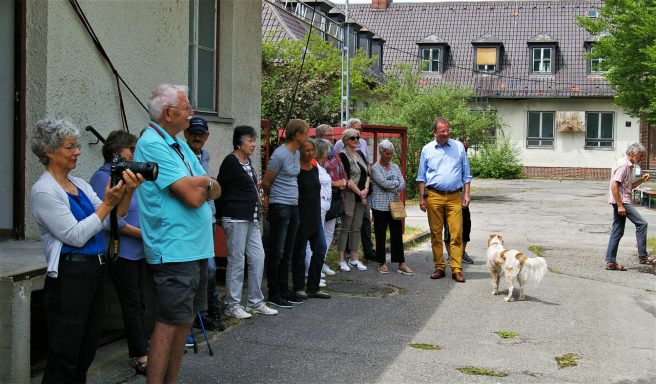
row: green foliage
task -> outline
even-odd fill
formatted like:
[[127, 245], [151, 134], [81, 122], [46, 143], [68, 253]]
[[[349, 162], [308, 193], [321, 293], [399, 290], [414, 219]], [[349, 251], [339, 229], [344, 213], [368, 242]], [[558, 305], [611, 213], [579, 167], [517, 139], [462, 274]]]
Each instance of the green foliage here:
[[498, 336], [504, 339], [510, 339], [518, 336], [518, 334], [512, 331], [499, 331], [495, 332]]
[[434, 139], [432, 123], [438, 117], [444, 117], [450, 122], [451, 138], [468, 138], [471, 144], [485, 143], [490, 140], [489, 132], [491, 128], [500, 126], [499, 121], [495, 114], [488, 110], [472, 109], [470, 103], [475, 93], [469, 88], [458, 87], [447, 84], [428, 87], [421, 85], [420, 74], [407, 65], [400, 65], [386, 73], [386, 82], [371, 93], [367, 108], [356, 114], [360, 119], [371, 124], [394, 125], [406, 126], [408, 130], [407, 189], [409, 198], [416, 195], [416, 186], [414, 182], [417, 172], [420, 152], [423, 146]]
[[577, 360], [581, 359], [579, 358], [581, 357], [576, 354], [572, 353], [569, 353], [562, 356], [559, 356], [555, 357], [555, 359], [559, 366], [559, 368], [574, 367], [578, 365]]
[[653, 0], [606, 0], [600, 10], [600, 17], [596, 19], [581, 17], [577, 18], [579, 24], [592, 34], [600, 36], [599, 42], [595, 43], [592, 51], [587, 57], [602, 57], [608, 70], [604, 75], [610, 85], [618, 92], [614, 99], [615, 103], [625, 108], [630, 115], [637, 117], [643, 113], [646, 120], [656, 121], [656, 5]]
[[544, 255], [544, 251], [547, 249], [545, 247], [536, 245], [532, 245], [528, 247], [529, 251], [533, 252], [536, 256], [541, 257], [545, 256]]
[[442, 348], [441, 346], [437, 345], [421, 343], [416, 343], [412, 344], [409, 344], [409, 346], [416, 349], [427, 350], [441, 350]]
[[[315, 34], [311, 34], [308, 49], [299, 82], [294, 104], [290, 118], [300, 118], [306, 120], [312, 126], [323, 124], [339, 125], [340, 115], [341, 51]], [[272, 129], [282, 127], [289, 111], [305, 48], [306, 39], [296, 41], [262, 42], [262, 117], [270, 121]], [[351, 61], [351, 99], [356, 102], [369, 88], [370, 81], [366, 78], [366, 73], [373, 63], [373, 59], [367, 59], [363, 51], [358, 51]]]
[[480, 149], [474, 156], [470, 157], [470, 165], [473, 177], [502, 179], [515, 179], [523, 177], [523, 166], [519, 160], [518, 156], [519, 150], [512, 145], [508, 139], [503, 139], [496, 143], [487, 143], [482, 145]]
[[462, 373], [470, 375], [490, 376], [495, 377], [506, 377], [507, 373], [486, 368], [474, 367], [464, 367], [460, 368], [455, 368]]

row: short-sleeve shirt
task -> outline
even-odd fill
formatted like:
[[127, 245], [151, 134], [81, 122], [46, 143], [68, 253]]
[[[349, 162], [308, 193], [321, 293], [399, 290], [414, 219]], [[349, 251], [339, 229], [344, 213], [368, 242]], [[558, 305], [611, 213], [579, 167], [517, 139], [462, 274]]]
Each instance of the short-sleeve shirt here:
[[296, 150], [293, 154], [286, 145], [282, 145], [274, 151], [268, 163], [267, 170], [277, 174], [272, 183], [269, 196], [269, 203], [275, 203], [295, 206], [298, 205], [298, 190], [297, 177], [300, 172], [300, 152]]
[[609, 189], [609, 198], [608, 200], [609, 204], [616, 204], [616, 202], [612, 192], [612, 185], [617, 182], [620, 183], [618, 191], [623, 204], [631, 204], [631, 184], [631, 174], [633, 165], [626, 156], [619, 160], [611, 172], [611, 175]]
[[[137, 143], [135, 154], [135, 161], [143, 162], [147, 161], [159, 163], [158, 178], [154, 181], [146, 181], [137, 190], [140, 212], [140, 219], [147, 262], [152, 265], [168, 262], [185, 262], [214, 257], [211, 221], [211, 207], [206, 203], [197, 208], [188, 207], [182, 200], [173, 196], [170, 186], [183, 177], [206, 175], [198, 159], [185, 142], [169, 135], [161, 128], [151, 121], [151, 126], [147, 128]], [[178, 145], [180, 153], [174, 148], [174, 144]]]

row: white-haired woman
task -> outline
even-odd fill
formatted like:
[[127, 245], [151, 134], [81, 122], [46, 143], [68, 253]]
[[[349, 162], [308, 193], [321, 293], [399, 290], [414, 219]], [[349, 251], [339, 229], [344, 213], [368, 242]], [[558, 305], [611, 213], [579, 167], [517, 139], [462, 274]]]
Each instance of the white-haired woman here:
[[388, 273], [389, 269], [386, 263], [386, 234], [388, 227], [390, 234], [390, 250], [392, 263], [398, 263], [397, 272], [407, 275], [415, 275], [405, 262], [402, 235], [402, 220], [394, 220], [390, 214], [389, 205], [391, 201], [398, 201], [400, 192], [405, 189], [405, 181], [398, 166], [391, 162], [394, 152], [394, 145], [388, 140], [382, 140], [378, 145], [379, 161], [372, 166], [371, 175], [373, 186], [373, 190], [369, 199], [373, 215], [376, 244], [376, 260], [379, 264], [378, 271], [382, 273]]
[[[345, 215], [342, 219], [338, 240], [339, 262], [339, 269], [344, 272], [350, 271], [349, 265], [363, 271], [368, 268], [358, 259], [358, 250], [363, 214], [367, 201], [370, 184], [370, 179], [365, 155], [357, 149], [360, 139], [359, 131], [355, 129], [345, 129], [342, 135], [342, 141], [346, 144], [339, 154], [348, 178], [347, 187], [351, 193], [345, 193]], [[348, 264], [345, 260], [345, 250], [349, 242], [350, 256]]]
[[103, 200], [99, 199], [91, 186], [85, 181], [69, 174], [76, 166], [80, 154], [79, 129], [67, 119], [44, 119], [39, 121], [33, 134], [31, 146], [33, 152], [45, 166], [46, 170], [31, 188], [31, 203], [32, 213], [39, 227], [48, 267], [44, 290], [44, 298], [48, 335], [47, 365], [43, 377], [43, 383], [85, 382], [87, 371], [94, 358], [100, 335], [103, 317], [105, 261], [104, 256], [107, 246], [105, 238], [101, 233], [103, 226], [109, 228], [108, 214], [117, 206], [119, 216], [125, 216], [135, 189], [142, 183], [144, 178], [127, 170], [122, 173], [123, 180], [111, 188], [107, 187]]

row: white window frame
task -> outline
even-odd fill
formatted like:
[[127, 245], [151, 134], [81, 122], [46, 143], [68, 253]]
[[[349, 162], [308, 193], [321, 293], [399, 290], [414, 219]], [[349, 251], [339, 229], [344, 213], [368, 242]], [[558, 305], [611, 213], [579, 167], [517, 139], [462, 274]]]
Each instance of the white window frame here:
[[[195, 111], [214, 114], [218, 112], [218, 97], [217, 93], [218, 75], [217, 61], [218, 55], [218, 37], [219, 25], [218, 20], [219, 2], [214, 0], [214, 9], [215, 13], [212, 19], [215, 22], [213, 39], [214, 47], [202, 46], [199, 42], [199, 4], [201, 0], [190, 0], [190, 36], [189, 49], [190, 53], [189, 62], [189, 99], [192, 107]], [[198, 61], [198, 52], [201, 50], [212, 53], [214, 58], [212, 61], [212, 77], [211, 81], [213, 90], [211, 103], [204, 100], [200, 104], [198, 98], [198, 85], [200, 81], [207, 83], [207, 79], [199, 80]], [[200, 108], [199, 105], [211, 105], [211, 108]]]
[[[537, 74], [553, 74], [553, 67], [554, 49], [551, 47], [533, 47], [531, 50], [531, 67], [532, 73]], [[549, 50], [549, 57], [545, 59], [545, 52]], [[538, 58], [536, 58], [536, 53], [538, 50], [540, 54]], [[538, 63], [538, 70], [535, 69], [535, 64]]]
[[[554, 148], [556, 131], [555, 128], [555, 111], [528, 111], [527, 113], [526, 148]], [[534, 136], [536, 137], [529, 136], [530, 126], [530, 114], [540, 113], [539, 126], [539, 136]], [[544, 126], [543, 128], [544, 118], [542, 117], [546, 114], [551, 114], [552, 118], [552, 125], [551, 129], [552, 137], [544, 136]], [[528, 144], [532, 141], [538, 141], [538, 144]], [[550, 140], [551, 144], [548, 143]]]
[[[443, 73], [443, 64], [441, 60], [443, 56], [442, 53], [443, 47], [428, 46], [420, 47], [420, 71], [428, 73]], [[427, 59], [424, 58], [424, 52], [429, 50], [429, 58]], [[437, 71], [433, 70], [433, 64], [435, 61], [437, 64]], [[428, 65], [428, 69], [424, 69], [426, 63]], [[437, 54], [437, 57], [434, 55]]]
[[[484, 73], [496, 73], [499, 68], [499, 61], [501, 60], [500, 55], [500, 46], [476, 46], [474, 53], [474, 61], [475, 67], [477, 72]], [[478, 49], [495, 49], [495, 58], [496, 64], [478, 64]]]
[[[586, 126], [585, 149], [593, 149], [614, 150], [615, 113], [611, 111], [586, 111]], [[602, 116], [603, 114], [611, 115], [612, 119], [611, 138], [601, 137], [602, 127]], [[590, 128], [588, 125], [589, 119], [589, 115], [593, 115], [591, 114], [596, 114], [598, 118], [597, 122], [597, 126], [592, 128], [596, 131], [593, 138], [588, 137]], [[607, 146], [600, 145], [605, 142], [609, 142], [611, 144]]]

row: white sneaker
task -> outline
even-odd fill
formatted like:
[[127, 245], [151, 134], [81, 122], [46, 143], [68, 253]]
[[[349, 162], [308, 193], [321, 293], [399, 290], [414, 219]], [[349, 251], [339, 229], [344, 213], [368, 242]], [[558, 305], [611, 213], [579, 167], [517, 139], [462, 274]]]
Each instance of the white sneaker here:
[[248, 307], [247, 306], [246, 311], [253, 314], [272, 315], [277, 315], [279, 312], [276, 310], [267, 306], [263, 303], [256, 307]]
[[350, 272], [350, 268], [349, 267], [345, 261], [341, 261], [343, 262], [339, 262], [339, 267], [340, 271], [345, 272]]
[[326, 286], [326, 280], [324, 279], [320, 279], [319, 286], [321, 288], [325, 288]]
[[323, 272], [321, 272], [321, 277], [323, 280], [326, 276], [327, 275]]
[[354, 261], [350, 260], [349, 260], [348, 264], [353, 267], [356, 267], [358, 270], [363, 271], [367, 270], [367, 267], [358, 259]]
[[252, 315], [248, 313], [239, 305], [233, 305], [235, 306], [226, 307], [223, 313], [227, 316], [239, 319], [247, 319], [252, 317]]
[[336, 274], [336, 272], [331, 269], [327, 264], [323, 264], [322, 270], [322, 274], [323, 273], [328, 276], [332, 276]]

